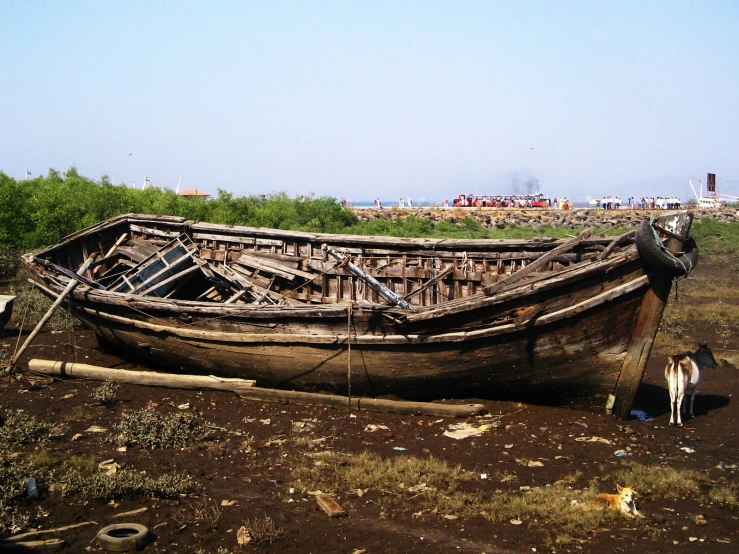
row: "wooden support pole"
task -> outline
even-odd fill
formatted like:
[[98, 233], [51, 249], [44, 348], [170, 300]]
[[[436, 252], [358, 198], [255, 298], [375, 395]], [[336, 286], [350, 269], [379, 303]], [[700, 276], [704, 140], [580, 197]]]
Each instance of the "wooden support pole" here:
[[614, 394], [615, 398], [613, 413], [621, 419], [627, 419], [630, 415], [634, 399], [645, 370], [654, 342], [662, 315], [670, 293], [672, 282], [669, 277], [654, 275], [651, 281], [651, 287], [646, 293], [641, 305]]
[[[651, 352], [661, 319], [670, 294], [672, 283], [672, 277], [657, 273], [650, 275], [651, 288], [647, 291], [640, 307], [618, 381], [613, 396], [609, 401], [606, 411], [610, 410], [611, 405], [614, 414], [621, 419], [628, 419], [631, 413], [631, 409]], [[665, 246], [670, 250], [679, 252], [682, 248], [682, 243], [688, 236], [692, 221], [692, 213], [686, 212], [675, 225], [679, 229], [679, 233], [671, 235]]]
[[[11, 366], [15, 365], [27, 348], [31, 343], [44, 325], [51, 317], [56, 309], [72, 291], [76, 288], [79, 283], [77, 280], [71, 280], [65, 289], [59, 296], [39, 322], [23, 344], [13, 357], [11, 361]], [[82, 265], [77, 272], [77, 275], [83, 276], [88, 268], [94, 261], [98, 253], [93, 253]]]
[[252, 386], [256, 381], [237, 378], [223, 378], [214, 376], [194, 375], [186, 375], [148, 371], [140, 371], [109, 368], [85, 364], [49, 360], [31, 359], [28, 365], [30, 371], [51, 375], [55, 375], [93, 380], [122, 382], [141, 385], [185, 389], [234, 391], [246, 387]]

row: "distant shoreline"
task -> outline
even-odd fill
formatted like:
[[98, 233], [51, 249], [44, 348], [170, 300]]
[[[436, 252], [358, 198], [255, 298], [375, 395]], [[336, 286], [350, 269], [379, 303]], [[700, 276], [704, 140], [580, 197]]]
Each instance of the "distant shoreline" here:
[[[467, 219], [475, 220], [484, 228], [506, 228], [514, 225], [522, 227], [537, 227], [544, 226], [577, 228], [588, 227], [634, 227], [646, 218], [660, 216], [677, 210], [644, 209], [623, 207], [617, 210], [607, 210], [592, 208], [575, 208], [567, 210], [548, 208], [441, 207], [401, 208], [397, 206], [386, 207], [366, 206], [351, 206], [350, 208], [363, 222], [377, 219], [394, 220], [413, 216], [428, 219], [434, 222], [447, 221], [458, 224]], [[720, 210], [702, 209], [692, 206], [683, 208], [692, 212], [695, 219], [712, 218], [720, 222], [739, 222], [739, 211], [735, 208], [724, 208]]]

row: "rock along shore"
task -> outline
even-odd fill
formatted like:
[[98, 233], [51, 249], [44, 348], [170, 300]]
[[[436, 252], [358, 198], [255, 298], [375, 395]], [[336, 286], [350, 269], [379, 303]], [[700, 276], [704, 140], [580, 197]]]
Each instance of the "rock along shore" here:
[[[642, 220], [649, 217], [656, 217], [670, 212], [667, 210], [640, 210], [636, 209], [600, 210], [585, 208], [578, 208], [570, 210], [498, 208], [445, 208], [441, 207], [397, 208], [354, 207], [353, 210], [362, 221], [369, 221], [380, 218], [388, 220], [401, 219], [412, 215], [417, 217], [429, 219], [435, 223], [445, 220], [455, 224], [461, 224], [466, 219], [473, 219], [485, 228], [497, 228], [502, 229], [515, 225], [521, 227], [539, 227], [543, 225], [549, 225], [553, 227], [583, 228], [592, 227], [634, 227]], [[687, 207], [693, 212], [695, 219], [712, 218], [720, 222], [739, 222], [739, 210], [735, 208], [726, 208], [719, 210], [707, 210]]]

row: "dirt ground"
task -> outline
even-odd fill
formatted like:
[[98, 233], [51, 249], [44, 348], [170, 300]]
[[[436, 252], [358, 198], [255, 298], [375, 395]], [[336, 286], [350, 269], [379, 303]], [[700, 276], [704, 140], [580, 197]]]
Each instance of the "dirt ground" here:
[[[483, 517], [457, 517], [434, 510], [416, 511], [410, 492], [402, 509], [384, 502], [392, 490], [336, 491], [332, 495], [346, 512], [346, 517], [330, 518], [317, 505], [314, 496], [294, 486], [291, 470], [314, 463], [296, 441], [309, 437], [321, 446], [311, 452], [358, 453], [366, 450], [388, 458], [403, 456], [433, 457], [481, 475], [472, 485], [488, 499], [505, 490], [523, 494], [527, 488], [547, 487], [578, 471], [575, 486], [582, 486], [628, 463], [694, 469], [718, 482], [737, 487], [739, 405], [732, 398], [739, 390], [739, 370], [726, 362], [704, 374], [695, 403], [696, 417], [681, 428], [668, 426], [668, 396], [663, 378], [664, 354], [652, 356], [634, 407], [644, 417], [623, 421], [605, 415], [537, 405], [468, 399], [484, 403], [498, 424], [479, 436], [456, 440], [443, 434], [455, 420], [432, 417], [414, 417], [251, 401], [226, 392], [204, 392], [122, 385], [113, 406], [102, 407], [89, 396], [100, 383], [71, 380], [34, 383], [9, 377], [0, 379], [0, 416], [20, 407], [44, 420], [67, 422], [67, 432], [46, 446], [66, 456], [89, 455], [100, 461], [113, 459], [121, 466], [154, 476], [166, 472], [186, 473], [196, 478], [201, 495], [173, 500], [131, 497], [102, 502], [77, 496], [63, 497], [42, 483], [39, 498], [18, 500], [18, 509], [33, 516], [33, 528], [50, 529], [88, 521], [94, 523], [58, 534], [65, 542], [60, 552], [103, 552], [94, 539], [99, 528], [122, 520], [115, 515], [142, 508], [147, 510], [123, 519], [148, 526], [154, 537], [144, 550], [151, 553], [300, 552], [380, 553], [434, 552], [514, 553], [533, 552], [739, 552], [739, 510], [689, 493], [672, 500], [640, 490], [636, 505], [646, 517], [638, 525], [625, 515], [566, 544], [557, 543], [557, 525], [530, 518], [494, 523]], [[131, 447], [122, 452], [89, 428], [94, 425], [110, 430], [125, 411], [143, 409], [152, 402], [162, 411], [196, 413], [215, 427], [205, 444], [180, 450]], [[20, 361], [21, 368], [32, 358], [82, 362], [111, 367], [136, 367], [100, 350], [90, 331], [42, 333]], [[707, 340], [719, 360], [736, 358], [739, 338], [718, 324], [684, 325], [682, 340], [688, 345]], [[683, 290], [719, 282], [735, 288], [739, 283], [735, 266], [703, 259], [690, 280], [681, 285]], [[271, 543], [237, 546], [237, 531], [246, 521], [269, 517], [283, 530], [282, 536]], [[0, 350], [8, 359], [18, 339], [18, 331], [7, 327], [0, 335]], [[616, 482], [602, 480], [602, 492], [615, 492]], [[16, 448], [20, 453], [40, 448], [32, 444]], [[244, 448], [244, 437], [249, 437], [253, 448]]]

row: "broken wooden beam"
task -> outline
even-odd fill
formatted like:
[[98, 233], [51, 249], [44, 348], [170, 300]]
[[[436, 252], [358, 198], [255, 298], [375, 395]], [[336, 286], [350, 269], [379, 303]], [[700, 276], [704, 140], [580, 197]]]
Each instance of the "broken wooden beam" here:
[[31, 359], [28, 365], [30, 371], [44, 374], [93, 380], [122, 382], [139, 385], [186, 389], [234, 391], [240, 391], [253, 385], [256, 381], [245, 379], [198, 375], [186, 375], [148, 371], [142, 371], [108, 368], [86, 364], [36, 359]]

